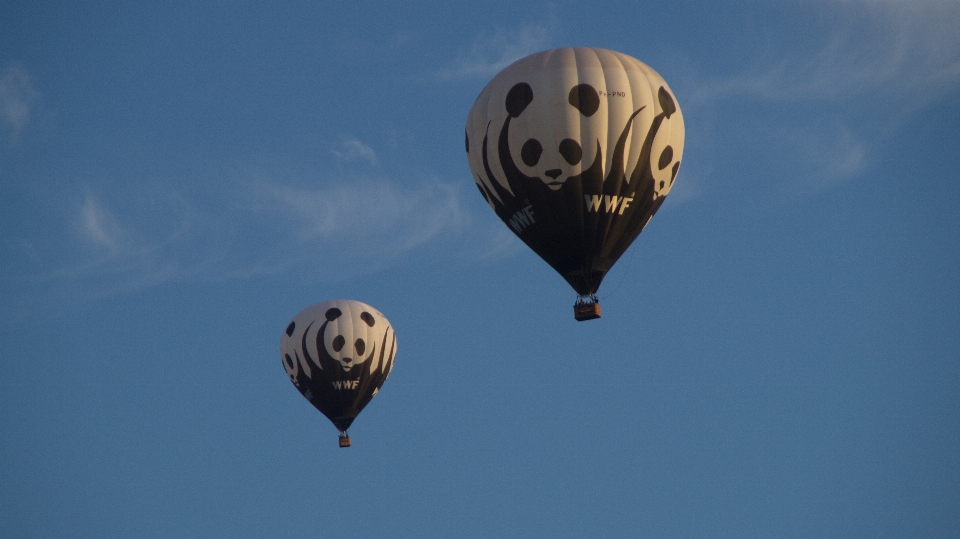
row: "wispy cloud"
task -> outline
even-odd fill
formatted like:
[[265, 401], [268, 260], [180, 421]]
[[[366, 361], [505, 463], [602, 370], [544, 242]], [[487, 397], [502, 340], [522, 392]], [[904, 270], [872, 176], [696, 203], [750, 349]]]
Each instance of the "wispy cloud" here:
[[906, 97], [926, 103], [934, 95], [923, 95], [960, 82], [960, 3], [946, 0], [818, 0], [807, 3], [820, 5], [828, 26], [828, 36], [817, 50], [784, 51], [772, 62], [766, 57], [750, 70], [737, 74], [698, 81], [689, 97], [696, 101], [711, 101], [737, 95], [753, 95], [772, 102], [861, 98], [865, 94], [898, 98]]
[[16, 65], [9, 65], [0, 74], [0, 120], [15, 134], [24, 129], [30, 122], [32, 109], [39, 93], [34, 88], [32, 78], [23, 68]]
[[99, 200], [88, 194], [80, 206], [77, 227], [80, 236], [88, 240], [94, 245], [101, 248], [111, 250], [118, 249], [127, 234], [114, 216], [103, 208]]
[[[408, 186], [384, 179], [309, 182], [263, 178], [226, 181], [216, 191], [215, 199], [201, 200], [201, 193], [184, 194], [155, 184], [150, 195], [140, 196], [86, 187], [60, 193], [69, 198], [64, 209], [49, 207], [48, 222], [61, 224], [64, 233], [45, 236], [45, 241], [27, 237], [16, 239], [24, 252], [18, 263], [9, 265], [26, 282], [42, 283], [58, 296], [75, 295], [107, 296], [170, 282], [253, 278], [266, 275], [286, 275], [297, 280], [339, 280], [381, 271], [411, 256], [432, 256], [428, 246], [440, 246], [466, 259], [479, 259], [504, 253], [512, 245], [488, 233], [503, 226], [472, 216], [485, 208], [478, 202], [468, 211], [459, 185], [434, 180]], [[470, 242], [461, 242], [465, 235], [472, 237]]]
[[[153, 198], [146, 208], [138, 201], [129, 200], [119, 201], [99, 196], [89, 190], [70, 205], [65, 213], [68, 218], [64, 223], [70, 233], [55, 235], [62, 243], [30, 244], [34, 257], [45, 269], [31, 273], [31, 280], [62, 283], [85, 282], [90, 285], [84, 292], [96, 295], [107, 295], [179, 279], [198, 273], [203, 257], [187, 253], [184, 248], [190, 237], [185, 233], [190, 229], [193, 210], [175, 196]], [[123, 216], [117, 211], [118, 207], [135, 208]], [[56, 216], [50, 215], [50, 221], [56, 222]]]
[[296, 187], [279, 183], [259, 183], [254, 186], [254, 193], [261, 202], [261, 211], [284, 224], [285, 241], [291, 248], [288, 252], [293, 259], [314, 258], [313, 253], [335, 253], [340, 264], [375, 263], [379, 266], [396, 258], [445, 234], [461, 232], [468, 218], [462, 206], [458, 188], [439, 182], [432, 182], [412, 187], [403, 187], [389, 182], [365, 180], [331, 186], [314, 188]]
[[352, 137], [341, 137], [341, 144], [337, 147], [331, 150], [334, 155], [346, 161], [352, 161], [361, 160], [366, 161], [375, 166], [379, 163], [375, 151], [357, 139]]
[[523, 57], [548, 47], [551, 31], [556, 25], [556, 21], [543, 24], [528, 25], [512, 31], [498, 31], [490, 36], [476, 38], [473, 42], [470, 50], [460, 56], [451, 66], [440, 71], [437, 76], [444, 80], [455, 80], [479, 78], [489, 78], [513, 62]]
[[[874, 149], [888, 143], [905, 120], [960, 84], [960, 2], [941, 0], [811, 0], [799, 2], [817, 25], [810, 29], [826, 36], [811, 47], [801, 48], [799, 39], [786, 38], [765, 47], [748, 69], [719, 76], [689, 75], [674, 83], [687, 118], [700, 120], [688, 126], [688, 146], [734, 155], [753, 155], [742, 167], [763, 167], [752, 172], [771, 179], [763, 188], [794, 193], [811, 193], [854, 178], [870, 168]], [[725, 170], [711, 171], [712, 184], [724, 181]]]
[[843, 122], [824, 120], [810, 125], [794, 126], [788, 125], [760, 128], [754, 134], [754, 138], [768, 141], [767, 149], [770, 159], [780, 164], [783, 169], [792, 171], [794, 183], [788, 184], [787, 188], [807, 193], [814, 193], [851, 178], [860, 173], [866, 168], [868, 152], [866, 143], [860, 139]]

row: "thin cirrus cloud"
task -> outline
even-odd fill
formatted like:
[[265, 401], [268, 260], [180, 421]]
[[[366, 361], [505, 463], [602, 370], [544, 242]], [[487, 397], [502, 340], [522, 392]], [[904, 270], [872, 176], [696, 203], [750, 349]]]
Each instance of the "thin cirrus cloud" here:
[[461, 55], [452, 65], [439, 71], [436, 75], [442, 80], [460, 80], [491, 77], [513, 62], [523, 57], [546, 48], [549, 42], [549, 36], [556, 23], [552, 22], [546, 24], [530, 25], [511, 31], [499, 31], [488, 37], [478, 38], [474, 40], [470, 49], [465, 55]]
[[[168, 205], [159, 211], [141, 206], [126, 215], [116, 209], [132, 206], [128, 200], [118, 203], [91, 190], [85, 193], [66, 189], [59, 192], [62, 200], [46, 203], [45, 224], [58, 227], [60, 233], [38, 236], [25, 232], [10, 239], [16, 250], [8, 265], [10, 271], [0, 282], [0, 294], [5, 300], [0, 307], [0, 319], [28, 317], [47, 309], [59, 309], [66, 304], [113, 296], [201, 274], [202, 266], [184, 267], [194, 255], [188, 247], [195, 249], [184, 232], [183, 215], [172, 216], [172, 220], [181, 224], [170, 227], [171, 218], [164, 214], [177, 213]], [[160, 227], [156, 226], [156, 221], [164, 221]]]
[[738, 95], [752, 95], [771, 102], [875, 97], [879, 99], [907, 96], [925, 103], [942, 87], [956, 84], [960, 77], [960, 3], [940, 0], [897, 1], [893, 0], [822, 0], [814, 3], [822, 6], [827, 20], [827, 35], [817, 50], [785, 51], [781, 55], [772, 56], [745, 72], [723, 77], [707, 78], [690, 85], [689, 99], [695, 102], [710, 102]]
[[37, 92], [34, 88], [32, 77], [22, 67], [15, 65], [9, 65], [0, 72], [0, 121], [11, 131], [15, 134], [21, 131], [29, 124], [33, 107], [38, 96]]
[[[87, 192], [75, 207], [71, 221], [74, 234], [70, 235], [78, 240], [74, 246], [49, 245], [47, 250], [57, 252], [56, 260], [58, 265], [50, 264], [49, 269], [36, 275], [40, 280], [73, 281], [96, 281], [105, 278], [101, 292], [107, 294], [123, 290], [130, 290], [181, 278], [196, 271], [183, 255], [189, 236], [185, 233], [190, 227], [189, 211], [182, 202], [171, 205], [171, 196], [159, 207], [138, 208], [137, 217], [119, 215], [103, 197]], [[122, 206], [137, 205], [129, 200]]]
[[94, 195], [87, 194], [79, 209], [79, 214], [77, 224], [77, 230], [80, 236], [97, 248], [109, 250], [117, 250], [123, 243], [128, 234], [120, 224], [114, 215], [104, 208], [101, 202]]
[[[106, 297], [170, 282], [247, 279], [278, 275], [304, 280], [339, 280], [372, 273], [394, 265], [416, 252], [432, 257], [438, 252], [468, 260], [502, 256], [516, 246], [494, 233], [498, 225], [486, 216], [474, 216], [482, 204], [467, 205], [462, 201], [465, 187], [435, 179], [408, 184], [388, 178], [365, 177], [280, 179], [269, 173], [258, 178], [206, 179], [181, 185], [205, 185], [204, 190], [178, 188], [160, 181], [113, 182], [77, 185], [59, 190], [60, 197], [44, 202], [50, 225], [61, 227], [62, 233], [40, 239], [27, 236], [17, 239], [23, 251], [13, 266], [16, 275], [10, 295], [20, 294], [15, 283], [34, 283], [58, 298]], [[343, 160], [377, 163], [373, 149], [356, 139], [345, 137], [335, 149]]]
[[[215, 201], [190, 200], [172, 191], [140, 200], [113, 200], [87, 192], [74, 203], [69, 224], [75, 244], [39, 246], [46, 253], [55, 253], [40, 272], [28, 270], [33, 281], [89, 283], [88, 293], [99, 287], [101, 296], [171, 281], [245, 278], [309, 270], [308, 274], [325, 278], [341, 278], [368, 273], [396, 263], [398, 259], [429, 244], [466, 233], [478, 233], [468, 226], [473, 219], [462, 203], [459, 188], [437, 181], [409, 187], [383, 180], [365, 180], [307, 187], [262, 180], [227, 184], [219, 191], [225, 195]], [[484, 256], [475, 252], [463, 256]], [[491, 251], [503, 248], [492, 244]]]
[[331, 150], [334, 155], [348, 162], [360, 160], [365, 161], [375, 166], [379, 163], [376, 154], [373, 149], [357, 139], [352, 137], [341, 137], [341, 144]]
[[[681, 79], [682, 101], [688, 117], [723, 117], [728, 105], [741, 112], [744, 106], [764, 107], [767, 114], [754, 117], [740, 113], [734, 122], [727, 121], [725, 139], [754, 141], [754, 151], [771, 157], [759, 173], [771, 179], [769, 187], [800, 193], [813, 193], [858, 176], [870, 168], [873, 150], [898, 131], [903, 120], [960, 84], [960, 3], [941, 0], [816, 0], [807, 3], [816, 7], [825, 37], [812, 49], [797, 49], [789, 39], [771, 44], [748, 70], [722, 76], [689, 75]], [[735, 152], [725, 140], [714, 140], [709, 131], [688, 126], [688, 133], [699, 146]]]
[[341, 261], [366, 262], [392, 260], [443, 235], [462, 231], [468, 218], [460, 200], [459, 189], [436, 181], [410, 187], [383, 181], [362, 180], [354, 182], [310, 188], [273, 183], [260, 184], [255, 189], [258, 199], [267, 204], [260, 208], [273, 220], [283, 225], [285, 243], [292, 253], [303, 253], [296, 258], [310, 257], [309, 252], [335, 252]]
[[[866, 142], [859, 138], [843, 122], [823, 120], [800, 126], [769, 126], [756, 128], [752, 134], [754, 139], [767, 141], [766, 148], [770, 157], [785, 169], [791, 170], [794, 175], [793, 182], [785, 186], [788, 192], [815, 193], [855, 176], [865, 170], [868, 165], [868, 147]], [[760, 175], [765, 181], [770, 179], [768, 175]]]
[[256, 259], [248, 258], [234, 265], [232, 275], [241, 277], [267, 273], [292, 274], [304, 279], [336, 280], [378, 271], [414, 257], [440, 257], [449, 262], [454, 260], [471, 261], [500, 258], [516, 251], [521, 243], [514, 237], [501, 234], [505, 229], [492, 213], [485, 212], [481, 201], [471, 204], [464, 202], [463, 185], [432, 180], [410, 185], [382, 179], [358, 178], [353, 180], [317, 181], [309, 185], [262, 179], [245, 184], [245, 222], [259, 228], [259, 236], [270, 238], [269, 245], [260, 245], [258, 249], [236, 248], [237, 252], [257, 252]]

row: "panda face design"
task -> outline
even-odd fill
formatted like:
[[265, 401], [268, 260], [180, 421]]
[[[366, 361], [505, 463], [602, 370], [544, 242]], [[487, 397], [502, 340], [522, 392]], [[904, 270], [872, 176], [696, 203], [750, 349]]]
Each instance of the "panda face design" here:
[[364, 310], [360, 315], [360, 322], [359, 327], [355, 327], [352, 320], [342, 317], [342, 311], [336, 307], [332, 307], [325, 312], [326, 321], [323, 342], [327, 353], [340, 364], [344, 371], [349, 372], [352, 368], [365, 362], [373, 356], [376, 346], [376, 339], [373, 330], [376, 324], [376, 318], [370, 313]]
[[563, 220], [569, 215], [580, 215], [574, 205], [585, 199], [585, 212], [605, 213], [607, 208], [597, 209], [595, 198], [609, 196], [632, 202], [615, 207], [615, 214], [629, 220], [634, 212], [653, 212], [670, 190], [682, 158], [684, 134], [683, 117], [665, 81], [655, 71], [635, 58], [613, 51], [590, 48], [563, 48], [543, 51], [519, 60], [498, 73], [478, 96], [467, 117], [465, 132], [466, 156], [477, 188], [494, 211], [518, 235], [546, 221], [535, 219], [537, 214]]
[[304, 379], [309, 379], [312, 374], [312, 369], [304, 353], [302, 353], [298, 346], [302, 335], [294, 335], [298, 325], [296, 321], [291, 321], [288, 325], [281, 339], [281, 357], [283, 366], [291, 382], [298, 387], [300, 387]]
[[677, 112], [677, 108], [673, 98], [662, 86], [658, 92], [658, 100], [660, 107], [664, 114], [651, 145], [649, 169], [654, 181], [654, 198], [665, 197], [669, 192], [677, 175], [680, 165], [679, 156], [682, 151], [684, 134], [682, 119]]
[[[514, 163], [524, 175], [538, 179], [552, 190], [559, 190], [568, 179], [578, 176], [592, 164], [597, 155], [595, 143], [583, 145], [578, 136], [573, 136], [569, 133], [551, 133], [544, 131], [542, 119], [556, 114], [556, 104], [551, 101], [549, 96], [536, 96], [530, 83], [522, 82], [514, 85], [508, 93], [505, 102], [508, 115], [512, 118], [510, 147]], [[587, 123], [600, 107], [600, 95], [592, 85], [584, 83], [572, 86], [566, 95], [566, 101], [562, 106], [568, 114], [579, 116], [579, 123]], [[519, 145], [519, 160], [513, 148]]]

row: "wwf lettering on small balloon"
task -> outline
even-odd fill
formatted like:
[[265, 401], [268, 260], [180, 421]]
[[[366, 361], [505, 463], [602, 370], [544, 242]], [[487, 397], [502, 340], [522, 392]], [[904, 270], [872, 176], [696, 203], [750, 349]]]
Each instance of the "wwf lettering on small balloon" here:
[[602, 211], [609, 213], [615, 212], [619, 215], [623, 214], [633, 200], [633, 196], [597, 195], [583, 194], [586, 207], [586, 211], [598, 213]]
[[359, 382], [359, 380], [347, 380], [343, 381], [332, 381], [333, 388], [338, 390], [347, 389], [356, 390]]

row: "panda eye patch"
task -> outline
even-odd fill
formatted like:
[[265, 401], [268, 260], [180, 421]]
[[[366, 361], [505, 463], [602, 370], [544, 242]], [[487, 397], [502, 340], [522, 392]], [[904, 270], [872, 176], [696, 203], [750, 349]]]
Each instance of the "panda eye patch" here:
[[659, 159], [658, 164], [658, 168], [661, 170], [665, 169], [673, 160], [673, 150], [671, 146], [667, 145], [662, 152]]
[[357, 339], [355, 343], [355, 348], [358, 355], [363, 355], [363, 354], [365, 350], [365, 343], [363, 339]]
[[342, 335], [338, 335], [333, 339], [332, 344], [333, 348], [335, 352], [340, 352], [343, 347], [345, 343], [345, 339]]
[[562, 141], [559, 146], [559, 152], [564, 159], [571, 165], [577, 165], [582, 160], [582, 148], [575, 140], [567, 138]]
[[538, 140], [531, 138], [524, 143], [521, 149], [521, 157], [523, 161], [527, 166], [532, 167], [538, 163], [543, 150], [542, 146]]
[[590, 84], [579, 84], [571, 89], [568, 95], [568, 100], [569, 104], [581, 112], [584, 116], [589, 117], [596, 113], [599, 108], [600, 100], [598, 92]]
[[361, 320], [369, 327], [373, 327], [375, 325], [375, 321], [374, 316], [367, 312], [363, 311], [360, 316]]

